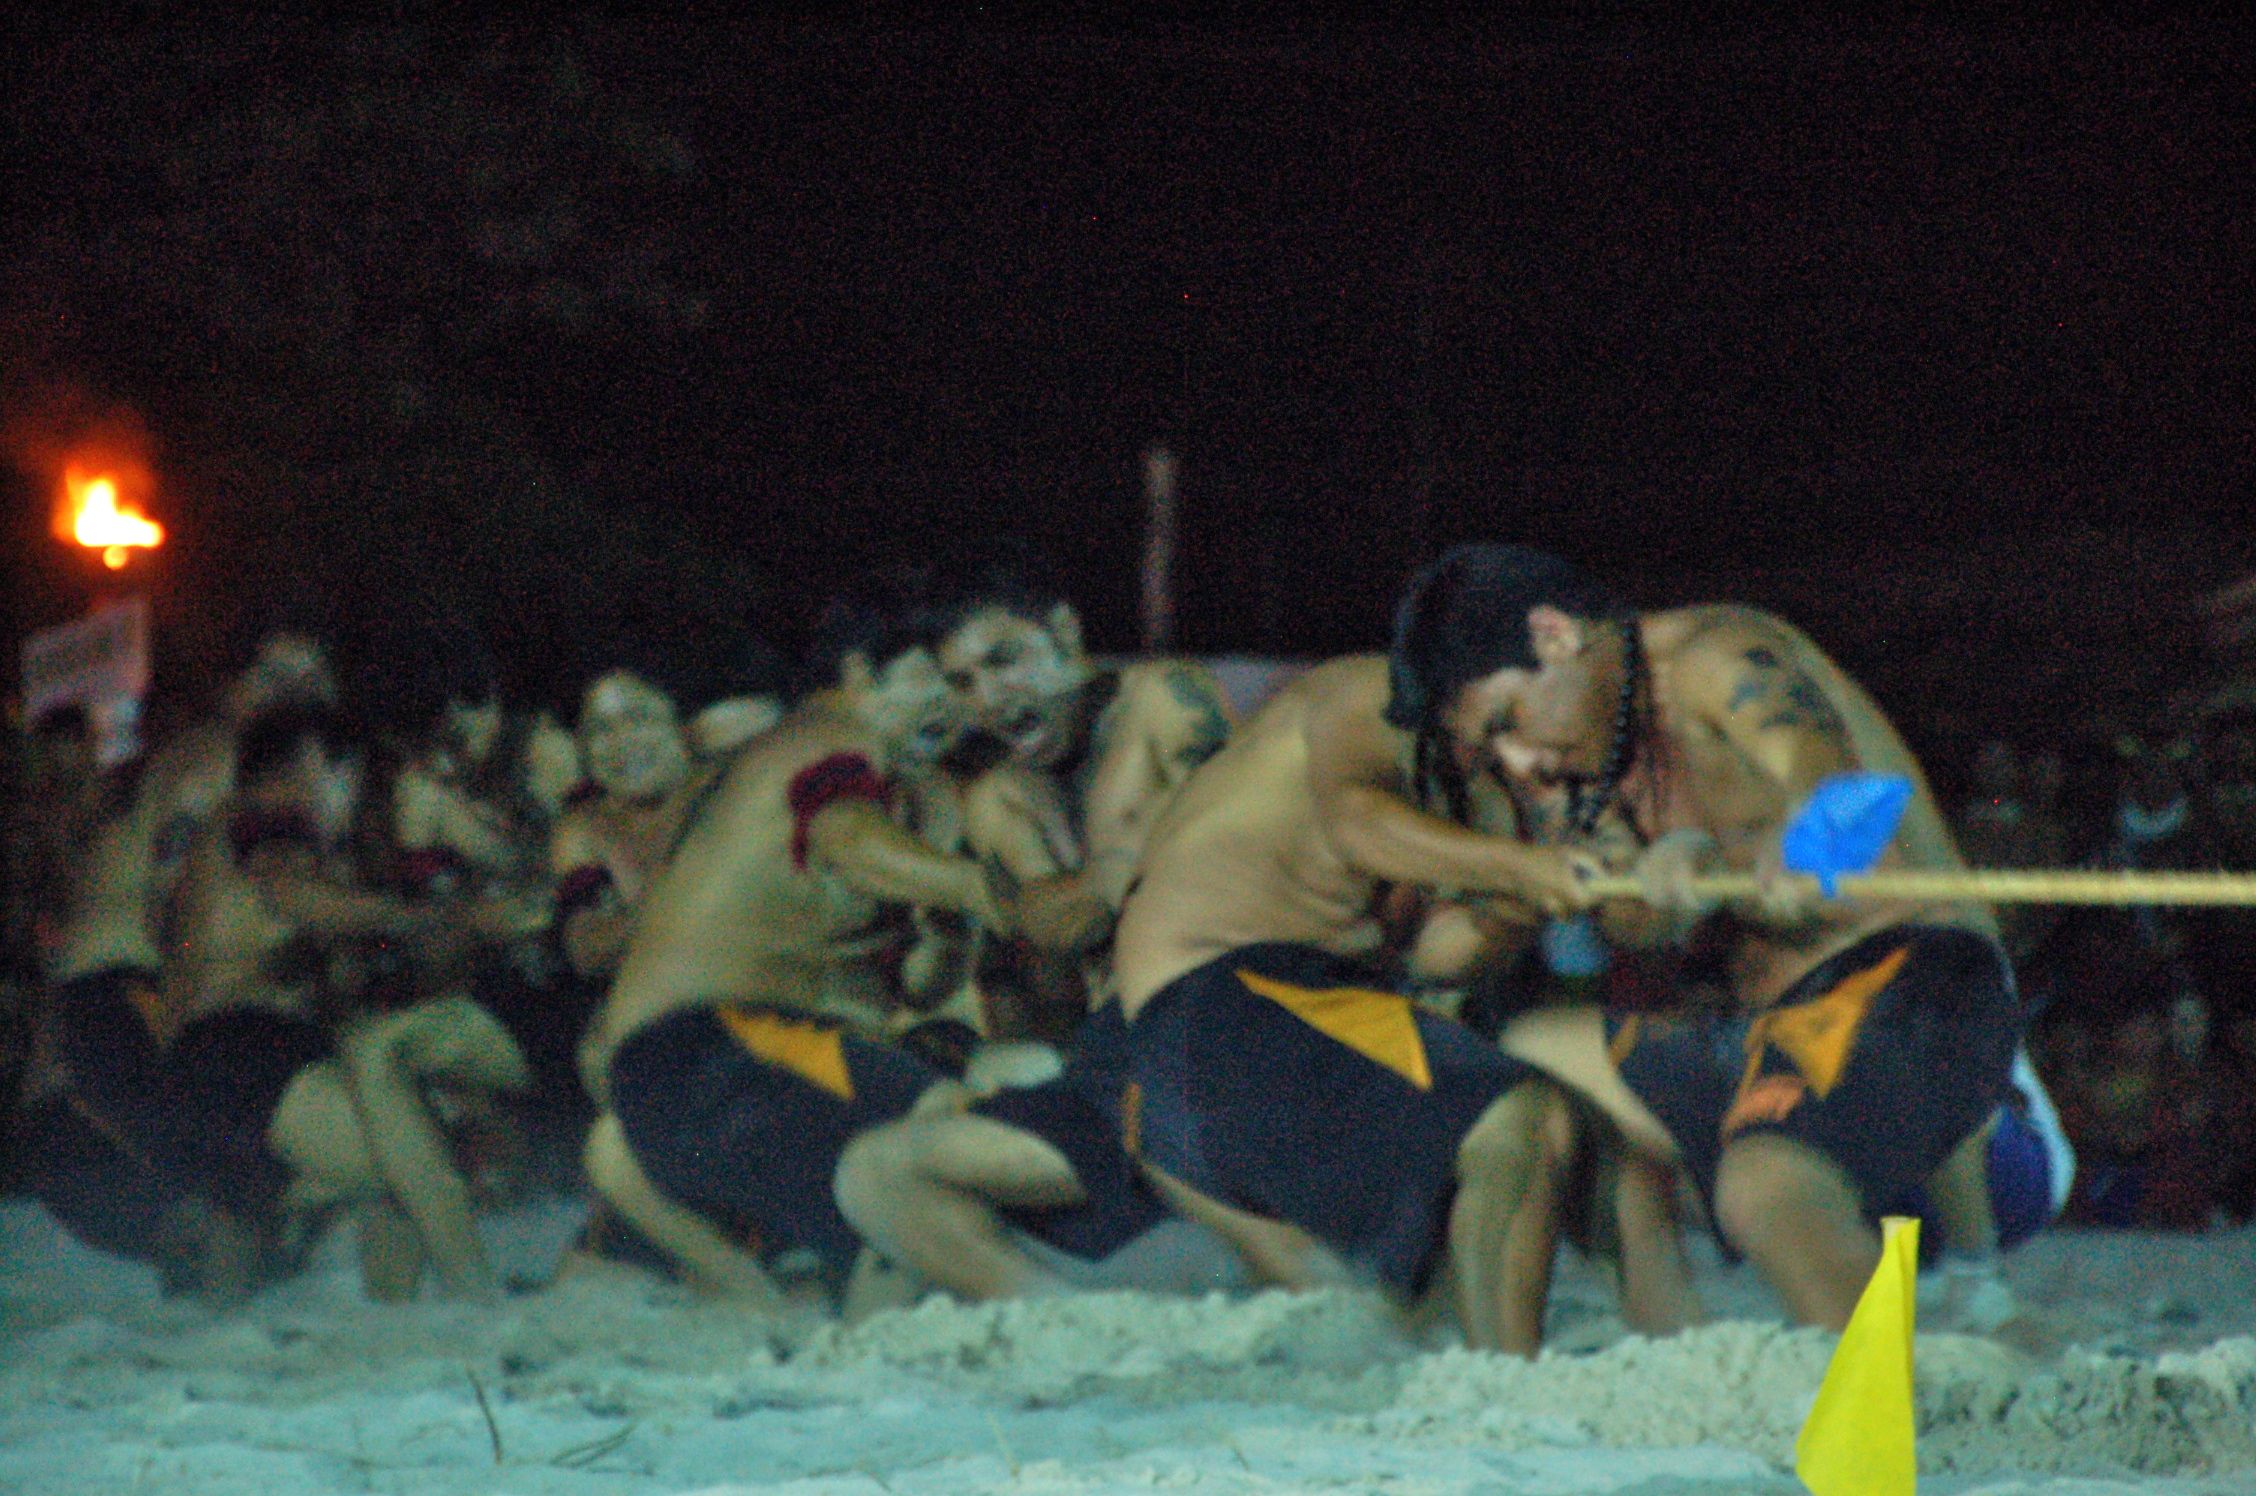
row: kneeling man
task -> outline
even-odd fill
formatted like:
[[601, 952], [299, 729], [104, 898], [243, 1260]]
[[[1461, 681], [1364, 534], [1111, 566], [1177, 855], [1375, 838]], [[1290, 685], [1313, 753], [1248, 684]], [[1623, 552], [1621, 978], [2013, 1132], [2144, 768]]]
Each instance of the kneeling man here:
[[1065, 1072], [1038, 1084], [1004, 1087], [960, 1110], [932, 1108], [866, 1135], [849, 1150], [838, 1175], [841, 1206], [874, 1243], [952, 1291], [980, 1299], [1088, 1286], [1200, 1292], [1236, 1285], [1243, 1273], [1230, 1251], [1191, 1223], [1173, 1218], [1132, 1166], [1118, 1133], [1127, 1033], [1109, 990], [1109, 950], [1116, 914], [1147, 834], [1186, 779], [1226, 741], [1231, 719], [1217, 682], [1195, 661], [1153, 660], [1100, 671], [1083, 648], [1078, 614], [1026, 556], [980, 568], [957, 583], [938, 621], [937, 661], [984, 731], [1009, 750], [965, 795], [966, 838], [1018, 932], [1002, 960], [981, 967], [984, 1014], [991, 1038], [1065, 1037]]
[[864, 1129], [904, 1114], [941, 1076], [888, 1041], [906, 910], [925, 905], [1000, 924], [977, 863], [935, 852], [895, 821], [897, 777], [941, 756], [959, 737], [961, 713], [924, 642], [924, 621], [898, 606], [836, 611], [814, 661], [824, 685], [730, 761], [648, 893], [613, 986], [582, 1047], [583, 1079], [608, 1113], [590, 1134], [589, 1176], [614, 1207], [704, 1286], [781, 1308], [777, 1272], [799, 1262], [827, 1294], [844, 1293], [860, 1255], [860, 1242], [833, 1202], [833, 1173], [843, 1147]]
[[1388, 662], [1354, 656], [1321, 665], [1285, 688], [1191, 779], [1149, 835], [1139, 880], [1119, 918], [1114, 971], [1129, 1031], [1130, 1078], [1123, 1110], [1127, 1143], [1173, 1206], [1227, 1235], [1265, 1276], [1292, 1285], [1352, 1278], [1410, 1298], [1447, 1279], [1469, 1343], [1531, 1353], [1540, 1341], [1542, 1302], [1510, 1302], [1502, 1290], [1546, 1275], [1555, 1240], [1550, 1216], [1527, 1205], [1554, 1197], [1571, 1142], [1563, 1098], [1536, 1073], [1452, 1021], [1414, 1005], [1383, 965], [1381, 908], [1392, 884], [1488, 896], [1547, 913], [1577, 908], [1593, 859], [1461, 825], [1421, 807], [1424, 773], [1409, 735], [1387, 725]]
[[[1915, 760], [1872, 699], [1796, 629], [1754, 609], [1717, 605], [1638, 615], [1566, 561], [1517, 547], [1464, 546], [1415, 579], [1397, 620], [1393, 713], [1456, 786], [1481, 777], [1511, 793], [1532, 841], [1591, 850], [1635, 867], [1647, 900], [1601, 910], [1610, 937], [1632, 943], [1698, 939], [1730, 994], [1726, 1012], [1667, 1017], [1616, 1015], [1588, 1007], [1531, 1012], [1505, 1031], [1506, 1050], [1566, 1083], [1610, 1115], [1633, 1147], [1688, 1167], [1726, 1244], [1753, 1260], [1799, 1321], [1840, 1329], [1879, 1259], [1872, 1216], [1895, 1207], [1946, 1163], [1979, 1154], [1983, 1127], [2005, 1096], [2021, 1022], [2011, 973], [1985, 907], [1819, 898], [1808, 880], [1784, 874], [1783, 828], [1823, 778], [1854, 769], [1906, 777], [1916, 793], [1882, 867], [1952, 870], [1963, 866]], [[1692, 875], [1712, 869], [1756, 874], [1759, 894], [1711, 910], [1692, 897]]]

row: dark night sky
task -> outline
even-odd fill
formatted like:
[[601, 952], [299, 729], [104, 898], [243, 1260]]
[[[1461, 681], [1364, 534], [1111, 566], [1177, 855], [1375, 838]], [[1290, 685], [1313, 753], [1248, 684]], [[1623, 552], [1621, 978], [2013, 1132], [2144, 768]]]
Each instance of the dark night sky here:
[[[1843, 24], [1682, 36], [1611, 22], [1289, 35], [1265, 30], [855, 30], [796, 22], [736, 33], [594, 23], [506, 39], [526, 57], [569, 57], [582, 87], [554, 109], [614, 110], [671, 135], [694, 165], [682, 182], [592, 208], [580, 258], [647, 247], [688, 312], [658, 325], [499, 337], [442, 360], [446, 384], [503, 410], [547, 471], [592, 503], [756, 554], [771, 607], [967, 523], [1025, 527], [1068, 557], [1103, 643], [1131, 638], [1138, 450], [1164, 438], [1185, 458], [1184, 626], [1191, 645], [1318, 653], [1374, 643], [1400, 576], [1439, 543], [1472, 535], [1535, 541], [1607, 566], [1649, 599], [1723, 591], [1790, 608], [1881, 680], [1913, 681], [1955, 618], [2015, 657], [2065, 630], [2121, 647], [2137, 626], [2094, 624], [2090, 581], [2120, 574], [2129, 605], [2256, 564], [2251, 523], [2249, 63], [2244, 34], [2222, 26]], [[173, 453], [222, 443], [183, 331], [140, 301], [137, 238], [182, 192], [154, 142], [214, 110], [309, 116], [382, 54], [395, 81], [455, 67], [496, 38], [260, 30], [32, 37], [40, 84], [17, 99], [14, 144], [34, 186], [15, 215], [10, 359], [139, 409]], [[233, 484], [230, 524], [254, 528], [280, 486], [319, 494], [327, 456], [303, 446]], [[301, 220], [356, 221], [365, 192], [300, 174]], [[209, 363], [241, 388], [256, 363], [222, 335]], [[152, 111], [151, 63], [191, 55]], [[2091, 545], [2093, 527], [2136, 531], [2128, 551]], [[374, 300], [363, 294], [340, 336], [349, 350]], [[420, 211], [395, 181], [384, 213]]]

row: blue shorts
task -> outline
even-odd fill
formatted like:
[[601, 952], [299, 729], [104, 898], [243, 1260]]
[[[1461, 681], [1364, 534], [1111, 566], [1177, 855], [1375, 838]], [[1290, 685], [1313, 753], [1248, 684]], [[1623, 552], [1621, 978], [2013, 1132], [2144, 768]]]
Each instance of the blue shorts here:
[[41, 1203], [72, 1236], [91, 1247], [133, 1260], [156, 1262], [162, 1251], [167, 1213], [187, 1196], [187, 1188], [175, 1172], [159, 1166], [124, 1139], [71, 1093], [45, 1095], [16, 1116], [14, 1141], [25, 1191]]
[[106, 967], [54, 983], [48, 995], [58, 1056], [68, 1076], [69, 1089], [81, 1110], [138, 1152], [163, 1165], [174, 1166], [180, 1158], [178, 1117], [167, 1105], [162, 1053], [147, 1016], [161, 984], [157, 973], [135, 966]]
[[1494, 1101], [1537, 1073], [1453, 1021], [1419, 1008], [1358, 964], [1314, 947], [1274, 943], [1240, 948], [1185, 974], [1156, 993], [1128, 1028], [1132, 1083], [1123, 1109], [1129, 1146], [1152, 1165], [1220, 1202], [1304, 1229], [1383, 1285], [1404, 1293], [1424, 1289], [1440, 1259], [1457, 1186], [1456, 1157], [1465, 1136]]
[[905, 1114], [939, 1074], [900, 1050], [855, 1038], [832, 1021], [765, 1007], [732, 1005], [679, 1010], [654, 1020], [621, 1043], [611, 1063], [612, 1106], [635, 1158], [654, 1185], [674, 1200], [740, 1234], [766, 1261], [810, 1251], [833, 1290], [843, 1287], [862, 1245], [834, 1203], [833, 1178], [841, 1152], [859, 1133]]

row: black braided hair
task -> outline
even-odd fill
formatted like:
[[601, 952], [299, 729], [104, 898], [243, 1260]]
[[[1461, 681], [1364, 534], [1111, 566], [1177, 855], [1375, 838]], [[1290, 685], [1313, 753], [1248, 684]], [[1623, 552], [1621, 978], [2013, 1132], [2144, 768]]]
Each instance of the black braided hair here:
[[1398, 606], [1388, 661], [1389, 697], [1383, 716], [1390, 725], [1414, 734], [1413, 785], [1422, 805], [1438, 796], [1453, 821], [1469, 823], [1469, 791], [1446, 742], [1442, 716], [1460, 688], [1501, 668], [1536, 666], [1526, 615], [1532, 606], [1549, 603], [1574, 616], [1622, 624], [1633, 651], [1603, 786], [1587, 814], [1593, 825], [1626, 771], [1641, 730], [1635, 718], [1644, 673], [1635, 615], [1607, 586], [1563, 558], [1518, 546], [1461, 545], [1413, 575]]

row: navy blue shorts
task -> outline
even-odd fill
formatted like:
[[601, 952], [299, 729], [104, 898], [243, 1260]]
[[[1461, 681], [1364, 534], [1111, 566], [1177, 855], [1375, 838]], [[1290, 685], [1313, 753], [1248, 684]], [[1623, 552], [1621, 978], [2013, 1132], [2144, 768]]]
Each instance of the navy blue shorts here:
[[58, 1055], [68, 1075], [70, 1090], [84, 1109], [136, 1149], [159, 1161], [177, 1159], [175, 1115], [167, 1108], [160, 1047], [146, 1014], [160, 988], [158, 974], [136, 966], [105, 967], [54, 983], [48, 994]]
[[17, 1119], [15, 1145], [26, 1191], [41, 1203], [73, 1237], [95, 1248], [134, 1260], [155, 1261], [161, 1253], [167, 1213], [186, 1197], [185, 1185], [173, 1170], [159, 1166], [70, 1093], [52, 1093], [29, 1106]]
[[272, 1211], [290, 1182], [287, 1168], [265, 1141], [274, 1114], [289, 1085], [300, 1072], [333, 1056], [327, 1031], [309, 1020], [261, 1008], [237, 1008], [198, 1019], [185, 1026], [166, 1052], [167, 1094], [189, 1176], [220, 1205], [251, 1217]]
[[1818, 965], [1772, 1007], [1760, 1013], [1691, 1018], [1612, 1014], [1606, 1022], [1610, 1053], [1624, 1081], [1665, 1127], [1702, 1192], [1712, 1202], [1720, 1156], [1728, 1142], [1751, 1132], [1772, 1132], [1804, 1143], [1841, 1166], [1875, 1215], [1909, 1198], [1959, 1143], [1991, 1116], [2005, 1099], [2022, 1022], [2010, 966], [1997, 943], [1960, 927], [1904, 925], [1879, 932]]
[[665, 1015], [630, 1035], [611, 1059], [612, 1106], [637, 1162], [660, 1191], [741, 1236], [771, 1264], [788, 1254], [811, 1251], [834, 1290], [843, 1286], [862, 1245], [834, 1203], [833, 1178], [842, 1149], [861, 1132], [905, 1114], [939, 1073], [897, 1049], [856, 1039], [833, 1021], [761, 1007], [730, 1005], [687, 1009]]
[[1041, 1085], [1005, 1090], [970, 1107], [972, 1113], [1023, 1129], [1057, 1148], [1069, 1161], [1087, 1197], [1080, 1205], [1057, 1208], [1011, 1208], [1000, 1212], [1014, 1227], [1073, 1257], [1093, 1262], [1106, 1258], [1165, 1219], [1169, 1213], [1124, 1150], [1120, 1110], [1126, 1078], [1128, 1033], [1117, 1002], [1106, 1002], [1083, 1021], [1063, 1075]]
[[1357, 964], [1313, 947], [1277, 943], [1243, 947], [1187, 973], [1156, 993], [1129, 1027], [1132, 1081], [1124, 1112], [1129, 1147], [1152, 1165], [1223, 1203], [1298, 1226], [1391, 1289], [1422, 1290], [1440, 1258], [1457, 1185], [1456, 1156], [1466, 1134], [1493, 1103], [1536, 1072], [1447, 1018], [1421, 1009]]

